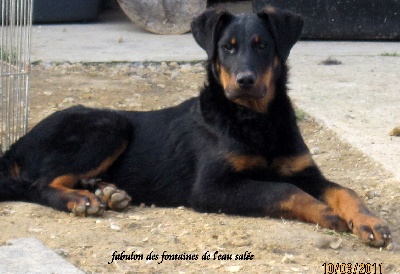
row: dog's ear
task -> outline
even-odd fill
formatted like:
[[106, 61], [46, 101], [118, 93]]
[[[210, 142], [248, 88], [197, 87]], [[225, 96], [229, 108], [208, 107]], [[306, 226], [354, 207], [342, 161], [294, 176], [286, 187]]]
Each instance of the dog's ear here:
[[223, 29], [229, 22], [233, 15], [224, 10], [209, 9], [196, 18], [192, 21], [191, 26], [192, 33], [196, 42], [205, 50], [208, 56], [209, 60], [213, 59], [216, 51], [216, 48], [219, 37]]
[[286, 11], [282, 11], [269, 6], [257, 13], [259, 17], [266, 21], [275, 41], [277, 50], [280, 58], [284, 61], [288, 58], [290, 51], [299, 38], [302, 32], [303, 24], [303, 20], [301, 16], [297, 14], [290, 12]]

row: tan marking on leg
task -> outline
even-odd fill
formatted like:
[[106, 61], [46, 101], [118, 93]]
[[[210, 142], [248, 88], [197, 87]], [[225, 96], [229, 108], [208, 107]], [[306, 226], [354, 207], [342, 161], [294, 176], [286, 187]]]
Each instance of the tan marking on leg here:
[[360, 213], [370, 213], [365, 204], [357, 194], [353, 191], [349, 189], [343, 188], [333, 188], [326, 191], [324, 195], [324, 199], [331, 208], [336, 212], [344, 219], [350, 221], [357, 215]]
[[83, 174], [78, 175], [78, 178], [81, 179], [88, 178], [92, 178], [103, 172], [108, 169], [123, 152], [124, 152], [128, 145], [128, 142], [124, 142], [121, 147], [116, 150], [113, 154], [105, 159], [98, 167]]
[[291, 176], [306, 169], [306, 168], [314, 166], [315, 164], [310, 154], [306, 154], [297, 156], [287, 157], [281, 157], [273, 160], [272, 164], [272, 168], [278, 172], [280, 174], [284, 176]]
[[283, 212], [282, 217], [290, 219], [295, 219], [300, 220], [306, 222], [319, 224], [321, 227], [326, 228], [332, 229], [340, 231], [348, 231], [347, 224], [336, 215], [332, 211], [327, 205], [308, 194], [304, 192], [300, 192], [292, 195], [289, 198], [279, 203], [280, 208]]
[[72, 175], [64, 175], [56, 178], [49, 184], [50, 187], [64, 191], [66, 189], [71, 189], [75, 186], [78, 181], [78, 179], [76, 176]]

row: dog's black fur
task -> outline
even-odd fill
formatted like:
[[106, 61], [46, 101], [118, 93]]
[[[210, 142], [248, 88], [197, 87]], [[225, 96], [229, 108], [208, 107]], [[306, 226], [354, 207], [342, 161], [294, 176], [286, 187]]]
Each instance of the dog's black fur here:
[[324, 227], [341, 231], [351, 230], [363, 240], [375, 246], [384, 246], [390, 242], [390, 232], [384, 222], [373, 215], [353, 191], [326, 180], [314, 163], [300, 133], [286, 88], [287, 76], [286, 60], [292, 47], [300, 37], [303, 21], [299, 15], [271, 8], [267, 8], [257, 14], [233, 15], [225, 11], [208, 10], [193, 21], [192, 29], [195, 40], [208, 54], [207, 68], [208, 81], [198, 96], [175, 107], [149, 112], [128, 112], [94, 109], [78, 106], [55, 113], [41, 122], [11, 147], [1, 159], [0, 200], [21, 200], [39, 203], [61, 210], [72, 211], [79, 215], [102, 214], [106, 205], [112, 209], [126, 208], [131, 196], [134, 203], [155, 204], [159, 206], [186, 206], [198, 211], [234, 214], [291, 218], [319, 224]]

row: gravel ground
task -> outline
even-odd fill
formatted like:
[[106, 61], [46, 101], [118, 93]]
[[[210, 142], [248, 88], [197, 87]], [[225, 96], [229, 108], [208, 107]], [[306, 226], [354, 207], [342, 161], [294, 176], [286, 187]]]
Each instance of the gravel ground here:
[[[300, 127], [316, 161], [328, 178], [353, 188], [363, 197], [372, 209], [383, 217], [391, 227], [395, 244], [394, 250], [390, 251], [371, 248], [360, 243], [354, 235], [340, 234], [311, 225], [292, 221], [263, 218], [248, 218], [218, 214], [200, 214], [186, 208], [160, 208], [150, 205], [132, 206], [122, 212], [107, 211], [102, 217], [79, 218], [66, 213], [37, 205], [18, 202], [0, 203], [0, 225], [2, 229], [0, 244], [4, 244], [10, 239], [24, 237], [35, 237], [73, 264], [89, 273], [214, 273], [218, 272], [269, 273], [329, 273], [329, 263], [369, 264], [374, 267], [370, 273], [400, 273], [400, 254], [398, 246], [400, 214], [399, 210], [400, 198], [398, 182], [379, 165], [348, 144], [341, 142], [336, 134], [320, 125], [302, 111], [298, 110]], [[204, 70], [201, 63], [121, 63], [99, 64], [66, 63], [60, 64], [37, 63], [32, 67], [30, 122], [32, 126], [54, 111], [78, 104], [89, 106], [131, 110], [149, 110], [174, 105], [197, 94], [204, 81]], [[136, 260], [112, 260], [112, 254], [122, 254], [137, 254]], [[167, 260], [162, 258], [162, 254], [177, 254], [192, 260]], [[210, 254], [210, 260], [202, 260], [205, 254]], [[245, 260], [235, 260], [236, 254], [240, 258]], [[358, 270], [353, 273], [369, 273]]]

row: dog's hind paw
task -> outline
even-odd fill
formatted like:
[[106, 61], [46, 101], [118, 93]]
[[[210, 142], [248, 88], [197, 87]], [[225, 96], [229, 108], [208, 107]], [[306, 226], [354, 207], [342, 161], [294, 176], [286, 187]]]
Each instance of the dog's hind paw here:
[[79, 191], [75, 191], [71, 193], [69, 197], [70, 199], [67, 204], [68, 211], [69, 209], [74, 215], [83, 217], [86, 216], [101, 216], [104, 212], [106, 207], [106, 203], [100, 198], [91, 193], [86, 190]]
[[105, 202], [110, 209], [115, 210], [121, 210], [127, 207], [132, 199], [131, 198], [125, 191], [118, 189], [115, 185], [102, 182], [97, 182], [96, 185], [95, 195], [97, 196]]

